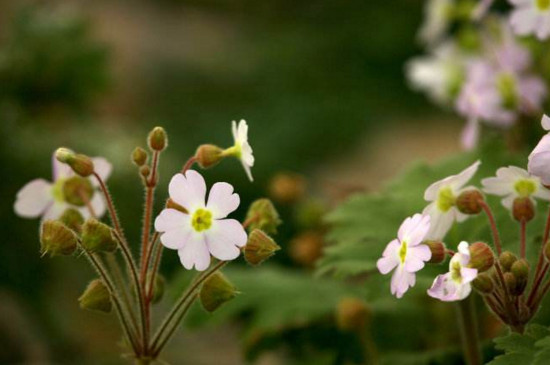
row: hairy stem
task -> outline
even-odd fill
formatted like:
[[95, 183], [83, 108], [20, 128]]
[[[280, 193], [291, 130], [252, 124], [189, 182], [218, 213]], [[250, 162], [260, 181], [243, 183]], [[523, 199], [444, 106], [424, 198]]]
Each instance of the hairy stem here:
[[498, 254], [499, 256], [502, 252], [500, 237], [499, 233], [494, 216], [491, 209], [487, 204], [486, 202], [481, 200], [479, 203], [486, 214], [489, 220], [490, 225], [493, 237], [493, 241]]
[[526, 227], [527, 223], [523, 218], [520, 223], [520, 255], [522, 259], [524, 259], [526, 255]]

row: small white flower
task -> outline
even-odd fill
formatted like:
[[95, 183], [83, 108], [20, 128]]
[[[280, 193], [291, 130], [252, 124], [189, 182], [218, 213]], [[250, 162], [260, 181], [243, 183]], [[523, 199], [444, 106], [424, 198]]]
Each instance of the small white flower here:
[[240, 247], [244, 247], [247, 241], [247, 235], [243, 227], [237, 220], [224, 218], [239, 207], [240, 200], [239, 195], [233, 192], [233, 188], [230, 184], [223, 182], [216, 183], [212, 186], [206, 203], [206, 185], [203, 177], [197, 171], [189, 170], [184, 174], [177, 174], [171, 180], [169, 186], [169, 194], [171, 199], [187, 210], [188, 214], [174, 209], [164, 209], [155, 220], [155, 229], [162, 234], [160, 238], [162, 244], [167, 248], [177, 250], [182, 264], [187, 269], [195, 268], [200, 271], [206, 270], [210, 264], [210, 255], [225, 261], [237, 258], [240, 252]]
[[400, 299], [409, 288], [415, 285], [415, 273], [423, 268], [426, 262], [430, 260], [431, 256], [431, 252], [428, 246], [422, 243], [430, 228], [430, 217], [427, 215], [415, 214], [414, 216], [406, 218], [398, 230], [398, 238], [389, 243], [383, 253], [383, 257], [377, 261], [377, 268], [384, 275], [395, 269], [391, 282], [391, 293]]
[[[31, 181], [21, 188], [17, 194], [14, 206], [15, 213], [20, 216], [26, 218], [31, 218], [42, 217], [42, 220], [53, 219], [59, 218], [67, 208], [73, 208], [79, 211], [85, 219], [91, 216], [89, 210], [86, 206], [76, 206], [67, 202], [64, 196], [63, 189], [65, 182], [76, 175], [69, 166], [56, 160], [55, 153], [52, 159], [53, 175], [53, 183], [42, 179], [36, 179]], [[97, 190], [99, 185], [95, 178], [89, 178], [90, 183], [94, 188], [94, 193], [91, 199], [90, 204], [96, 216], [101, 217], [105, 212], [106, 208], [103, 196]], [[105, 181], [110, 175], [112, 168], [111, 164], [105, 159], [100, 157], [92, 158], [94, 164], [95, 172]]]
[[[540, 178], [542, 183], [545, 185], [550, 185], [550, 133], [547, 133], [539, 142], [528, 158], [528, 169], [529, 173]], [[544, 114], [541, 121], [542, 128], [550, 132], [550, 118]]]
[[540, 40], [547, 39], [550, 35], [550, 0], [508, 0], [515, 7], [510, 16], [510, 23], [515, 33], [522, 36], [533, 34]]
[[254, 164], [254, 160], [253, 151], [248, 141], [248, 126], [246, 120], [241, 120], [238, 125], [234, 120], [232, 123], [232, 132], [234, 140], [234, 146], [224, 151], [224, 155], [230, 155], [234, 156], [239, 159], [250, 181], [254, 181], [251, 172], [251, 168]]
[[431, 218], [430, 225], [430, 231], [427, 238], [434, 239], [441, 239], [444, 237], [455, 221], [460, 222], [464, 221], [468, 216], [460, 212], [455, 205], [456, 199], [461, 192], [466, 189], [464, 186], [473, 176], [476, 172], [480, 164], [480, 160], [476, 162], [458, 174], [450, 176], [434, 183], [427, 188], [424, 195], [425, 200], [431, 202], [423, 211], [424, 214], [429, 214]]
[[550, 191], [544, 188], [541, 183], [539, 178], [530, 175], [526, 170], [513, 166], [499, 168], [496, 173], [496, 177], [482, 179], [483, 189], [486, 193], [503, 197], [502, 202], [503, 206], [511, 210], [515, 199], [528, 197], [535, 203], [534, 198], [550, 201]]
[[458, 245], [458, 252], [451, 258], [449, 266], [449, 272], [445, 274], [437, 276], [428, 292], [428, 295], [442, 301], [458, 301], [467, 297], [471, 291], [471, 282], [477, 277], [478, 271], [477, 269], [467, 267], [470, 261], [470, 257], [469, 246], [467, 242], [463, 241]]

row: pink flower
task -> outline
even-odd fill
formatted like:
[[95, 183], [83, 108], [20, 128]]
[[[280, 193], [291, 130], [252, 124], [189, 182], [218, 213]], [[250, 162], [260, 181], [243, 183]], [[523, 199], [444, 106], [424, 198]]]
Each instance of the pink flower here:
[[540, 40], [547, 39], [550, 35], [550, 1], [546, 0], [509, 0], [510, 3], [516, 7], [511, 13], [510, 18], [510, 23], [515, 33], [522, 36], [533, 34]]
[[467, 242], [463, 241], [458, 245], [458, 252], [454, 255], [450, 261], [448, 273], [437, 276], [428, 292], [428, 295], [442, 301], [458, 301], [467, 297], [471, 291], [471, 282], [477, 277], [478, 271], [477, 269], [467, 267], [470, 261], [470, 254]]
[[[547, 133], [539, 142], [528, 158], [528, 169], [529, 173], [540, 178], [543, 185], [550, 185], [550, 133]], [[541, 121], [541, 125], [546, 131], [550, 131], [550, 119], [548, 116], [544, 115]]]
[[232, 260], [238, 257], [240, 252], [240, 247], [244, 247], [247, 241], [247, 235], [243, 227], [237, 220], [224, 218], [239, 207], [240, 200], [239, 195], [233, 192], [233, 188], [229, 183], [219, 182], [213, 185], [206, 203], [206, 185], [203, 177], [197, 171], [189, 170], [184, 174], [176, 174], [171, 180], [169, 186], [169, 195], [172, 200], [186, 209], [187, 214], [175, 209], [164, 209], [155, 220], [155, 229], [159, 232], [163, 232], [160, 239], [162, 244], [167, 248], [177, 250], [182, 264], [188, 270], [194, 267], [201, 272], [210, 266], [210, 255], [220, 260]]
[[415, 285], [415, 273], [423, 268], [425, 262], [430, 260], [431, 256], [431, 251], [427, 245], [421, 244], [430, 229], [430, 217], [426, 215], [417, 214], [406, 219], [399, 228], [398, 234], [398, 238], [389, 243], [383, 253], [383, 257], [377, 261], [377, 268], [384, 275], [395, 269], [391, 281], [391, 291], [397, 298], [401, 298], [408, 288]]
[[[42, 220], [59, 218], [67, 208], [72, 208], [76, 209], [81, 213], [84, 218], [90, 217], [90, 210], [85, 206], [78, 206], [68, 203], [63, 192], [63, 187], [65, 183], [69, 179], [76, 176], [69, 166], [58, 161], [54, 155], [52, 159], [53, 171], [53, 183], [42, 179], [36, 179], [29, 182], [17, 192], [14, 208], [16, 214], [25, 218], [31, 218], [42, 217]], [[98, 184], [94, 178], [88, 178], [94, 190], [90, 203], [95, 215], [99, 217], [105, 213], [106, 206], [103, 198], [101, 194], [97, 192]], [[97, 157], [92, 159], [94, 163], [95, 171], [104, 181], [109, 177], [112, 167], [108, 161], [101, 157]]]

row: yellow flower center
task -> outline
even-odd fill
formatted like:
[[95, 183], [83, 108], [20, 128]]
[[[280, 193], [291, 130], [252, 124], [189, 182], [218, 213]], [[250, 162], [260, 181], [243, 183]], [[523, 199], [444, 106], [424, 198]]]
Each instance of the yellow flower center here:
[[535, 3], [538, 10], [543, 11], [548, 10], [550, 7], [550, 0], [535, 0]]
[[[515, 78], [512, 74], [507, 73], [503, 73], [498, 76], [497, 81], [497, 88], [502, 99], [502, 104], [504, 108], [509, 109], [516, 109], [518, 101], [518, 96]], [[549, 2], [550, 0], [543, 0]]]
[[236, 142], [234, 146], [231, 147], [226, 149], [222, 152], [222, 156], [233, 156], [237, 158], [237, 159], [241, 159], [242, 155], [242, 149], [240, 144]]
[[459, 262], [457, 261], [456, 261], [451, 264], [451, 266], [450, 271], [452, 280], [460, 284], [462, 282], [461, 271], [461, 266]]
[[65, 195], [64, 197], [63, 187], [67, 179], [58, 179], [53, 185], [51, 189], [52, 189], [52, 194], [53, 196], [55, 201], [60, 203], [65, 201]]
[[197, 209], [193, 215], [191, 224], [196, 231], [199, 232], [206, 230], [210, 228], [212, 224], [212, 214], [209, 210], [203, 209]]
[[438, 197], [436, 203], [439, 210], [443, 212], [447, 212], [455, 203], [456, 199], [450, 187], [445, 187], [441, 189], [440, 189], [438, 193]]
[[521, 179], [523, 180], [519, 180], [514, 184], [514, 188], [520, 197], [528, 197], [533, 194], [536, 190], [536, 185], [532, 180], [528, 179]]
[[403, 241], [401, 245], [401, 247], [399, 251], [399, 257], [402, 264], [406, 261], [405, 260], [407, 252], [407, 242], [405, 241]]

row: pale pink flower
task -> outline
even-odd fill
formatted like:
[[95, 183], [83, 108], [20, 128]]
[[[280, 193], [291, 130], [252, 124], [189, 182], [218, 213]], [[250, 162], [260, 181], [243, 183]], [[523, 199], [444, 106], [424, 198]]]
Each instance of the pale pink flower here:
[[515, 33], [522, 36], [533, 34], [540, 40], [547, 39], [550, 35], [550, 1], [546, 0], [508, 0], [515, 7], [510, 16], [510, 24]]
[[[15, 213], [20, 216], [26, 218], [33, 218], [42, 217], [42, 220], [53, 219], [59, 218], [67, 208], [73, 208], [79, 211], [85, 219], [91, 216], [90, 212], [87, 206], [76, 206], [67, 202], [63, 193], [63, 185], [70, 178], [76, 175], [69, 166], [56, 160], [55, 153], [52, 159], [53, 171], [53, 183], [43, 179], [36, 179], [31, 181], [21, 188], [17, 194], [14, 206]], [[106, 207], [104, 199], [97, 189], [99, 185], [95, 178], [91, 177], [89, 179], [91, 184], [95, 189], [90, 201], [90, 204], [96, 216], [100, 217], [105, 213]], [[111, 164], [105, 159], [100, 157], [92, 158], [96, 173], [105, 181], [110, 175], [112, 168]]]
[[[547, 133], [539, 142], [528, 158], [528, 169], [529, 173], [541, 179], [542, 184], [546, 185], [550, 185], [550, 133]], [[541, 121], [542, 128], [550, 132], [550, 118], [544, 114]]]
[[446, 302], [453, 301], [458, 301], [467, 297], [471, 291], [471, 282], [477, 277], [478, 269], [468, 267], [470, 260], [469, 244], [463, 240], [458, 247], [458, 252], [454, 254], [449, 264], [449, 271], [448, 273], [437, 276], [428, 292], [429, 296]]
[[234, 140], [234, 146], [225, 151], [224, 153], [233, 155], [239, 159], [244, 169], [246, 174], [250, 181], [254, 181], [251, 172], [251, 167], [253, 167], [255, 159], [254, 160], [253, 151], [248, 141], [248, 126], [246, 120], [242, 120], [237, 124], [234, 120], [232, 123], [232, 132]]
[[247, 241], [247, 235], [243, 227], [236, 219], [224, 219], [240, 205], [240, 199], [230, 184], [223, 182], [216, 183], [212, 186], [206, 203], [206, 185], [203, 177], [197, 171], [189, 170], [184, 174], [176, 174], [171, 180], [169, 186], [169, 194], [171, 199], [185, 209], [187, 213], [174, 209], [164, 209], [155, 220], [155, 229], [162, 234], [160, 238], [162, 244], [167, 248], [177, 250], [182, 264], [186, 269], [194, 269], [202, 271], [210, 266], [210, 255], [220, 260], [226, 261], [238, 258], [240, 251], [240, 247], [244, 247]]
[[384, 275], [395, 269], [391, 281], [391, 291], [397, 298], [401, 298], [408, 288], [415, 285], [415, 273], [423, 268], [426, 262], [430, 260], [431, 256], [431, 252], [428, 246], [422, 243], [430, 228], [430, 217], [426, 215], [417, 214], [408, 218], [403, 222], [398, 231], [398, 238], [389, 243], [383, 253], [383, 257], [377, 261], [377, 268]]

